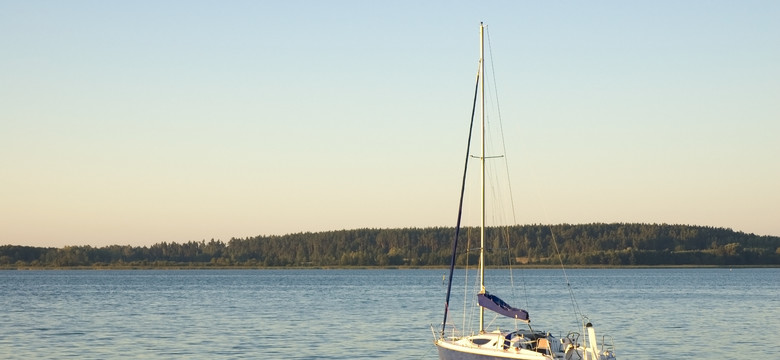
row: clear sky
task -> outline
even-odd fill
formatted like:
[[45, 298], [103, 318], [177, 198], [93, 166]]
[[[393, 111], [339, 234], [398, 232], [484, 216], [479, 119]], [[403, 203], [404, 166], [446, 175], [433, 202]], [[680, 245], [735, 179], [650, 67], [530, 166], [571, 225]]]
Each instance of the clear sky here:
[[454, 226], [465, 142], [478, 55], [478, 23], [483, 20], [489, 27], [519, 223], [645, 222], [714, 226], [763, 235], [780, 234], [780, 1], [506, 1], [0, 1], [0, 244], [43, 246], [131, 244], [139, 245], [343, 229]]

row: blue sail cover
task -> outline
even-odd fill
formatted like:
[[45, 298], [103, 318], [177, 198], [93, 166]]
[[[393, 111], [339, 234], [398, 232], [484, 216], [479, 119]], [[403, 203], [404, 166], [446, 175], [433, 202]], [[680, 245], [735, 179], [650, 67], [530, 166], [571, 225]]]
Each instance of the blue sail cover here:
[[528, 312], [522, 309], [514, 308], [496, 296], [486, 292], [477, 295], [478, 299], [478, 304], [483, 307], [502, 315], [512, 318], [528, 322], [529, 320], [529, 316]]

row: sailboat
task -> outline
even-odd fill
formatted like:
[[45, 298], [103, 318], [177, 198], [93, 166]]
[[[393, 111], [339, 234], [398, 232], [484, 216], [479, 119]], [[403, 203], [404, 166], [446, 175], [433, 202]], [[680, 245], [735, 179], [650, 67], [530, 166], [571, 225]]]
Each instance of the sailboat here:
[[[513, 307], [495, 295], [488, 292], [485, 285], [485, 192], [485, 130], [484, 42], [485, 25], [480, 22], [480, 55], [477, 87], [475, 91], [475, 108], [478, 88], [480, 93], [481, 145], [480, 163], [481, 167], [481, 214], [479, 260], [478, 270], [479, 278], [479, 289], [476, 295], [479, 308], [479, 330], [470, 334], [458, 334], [455, 330], [451, 332], [447, 331], [447, 320], [458, 241], [466, 180], [466, 173], [470, 156], [471, 130], [469, 137], [458, 218], [453, 246], [443, 321], [441, 330], [437, 335], [434, 329], [434, 342], [441, 360], [493, 360], [506, 359], [539, 360], [615, 360], [614, 347], [610, 337], [603, 336], [600, 344], [591, 323], [584, 318], [582, 329], [578, 329], [558, 338], [550, 332], [532, 328], [529, 314], [526, 310]], [[522, 327], [507, 331], [498, 329], [490, 331], [484, 325], [485, 309], [502, 316], [513, 319], [516, 324], [522, 324]], [[472, 129], [474, 112], [472, 111]]]

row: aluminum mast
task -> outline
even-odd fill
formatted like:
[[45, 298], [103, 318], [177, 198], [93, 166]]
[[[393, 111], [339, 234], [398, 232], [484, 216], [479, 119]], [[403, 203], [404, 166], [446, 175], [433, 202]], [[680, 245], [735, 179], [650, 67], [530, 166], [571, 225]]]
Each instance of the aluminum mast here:
[[[485, 262], [484, 250], [485, 248], [485, 104], [484, 99], [485, 95], [484, 66], [484, 26], [482, 22], [480, 24], [480, 73], [479, 77], [480, 83], [480, 107], [481, 129], [481, 153], [480, 157], [481, 167], [481, 217], [480, 240], [480, 254], [479, 261], [480, 283], [480, 293], [486, 292], [484, 284]], [[479, 317], [479, 332], [484, 333], [484, 308], [480, 306]]]

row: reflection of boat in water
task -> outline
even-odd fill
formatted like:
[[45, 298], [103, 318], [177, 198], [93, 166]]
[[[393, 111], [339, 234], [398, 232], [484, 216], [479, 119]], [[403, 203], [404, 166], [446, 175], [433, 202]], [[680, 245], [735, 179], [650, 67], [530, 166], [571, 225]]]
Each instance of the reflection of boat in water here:
[[[568, 360], [615, 360], [614, 352], [611, 343], [607, 344], [604, 336], [599, 344], [593, 327], [589, 321], [583, 324], [583, 335], [577, 332], [570, 332], [560, 339], [546, 331], [535, 330], [531, 327], [529, 313], [525, 310], [513, 307], [496, 296], [487, 292], [485, 288], [485, 165], [485, 125], [484, 92], [484, 25], [480, 23], [480, 62], [477, 88], [481, 91], [480, 101], [482, 130], [481, 134], [482, 148], [480, 156], [482, 192], [479, 268], [480, 285], [477, 294], [479, 309], [479, 331], [468, 335], [447, 331], [447, 317], [460, 227], [461, 211], [459, 211], [457, 228], [453, 247], [443, 325], [440, 333], [436, 336], [435, 343], [441, 360], [496, 360], [500, 359], [545, 360], [563, 359]], [[486, 331], [484, 323], [484, 309], [514, 320], [516, 326], [521, 324], [528, 328], [509, 331]], [[464, 169], [464, 179], [460, 203], [462, 208], [466, 175]], [[466, 170], [468, 167], [469, 156], [467, 147]], [[469, 146], [472, 137], [469, 133]]]

